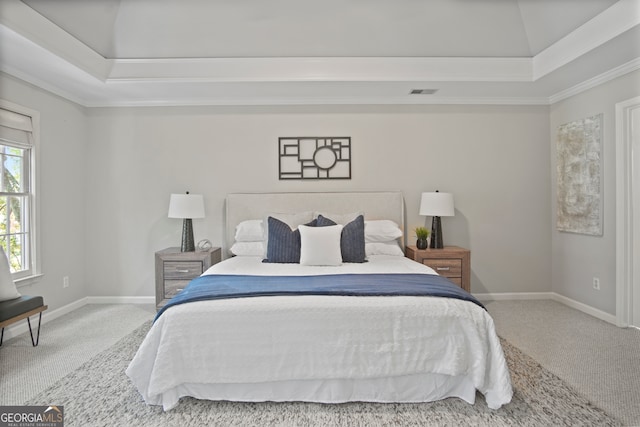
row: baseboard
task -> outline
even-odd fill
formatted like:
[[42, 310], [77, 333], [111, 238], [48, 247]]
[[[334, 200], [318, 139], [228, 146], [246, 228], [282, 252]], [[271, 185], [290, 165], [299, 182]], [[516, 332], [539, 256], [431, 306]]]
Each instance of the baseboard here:
[[560, 303], [612, 324], [617, 325], [617, 320], [615, 316], [572, 299], [554, 292], [541, 292], [537, 293], [495, 293], [473, 294], [478, 300], [483, 301], [521, 300], [552, 300]]
[[103, 297], [87, 297], [88, 304], [150, 304], [155, 305], [155, 296], [141, 296], [137, 297], [129, 296], [105, 296]]
[[474, 297], [481, 301], [490, 301], [513, 300], [544, 300], [553, 299], [553, 292], [537, 292], [533, 293], [479, 293], [481, 294], [473, 293]]
[[[88, 297], [85, 297], [54, 310], [47, 310], [42, 313], [42, 324], [45, 324], [53, 320], [69, 313], [87, 304]], [[5, 328], [4, 335], [4, 340], [7, 340], [27, 332], [30, 330], [26, 318], [24, 321], [20, 321], [11, 326]], [[32, 322], [32, 328], [35, 334], [37, 334], [37, 316], [32, 316], [31, 320]]]
[[556, 293], [552, 293], [552, 300], [562, 303], [572, 308], [576, 309], [599, 319], [607, 322], [617, 326], [617, 320], [616, 316], [605, 312], [574, 300], [564, 296]]

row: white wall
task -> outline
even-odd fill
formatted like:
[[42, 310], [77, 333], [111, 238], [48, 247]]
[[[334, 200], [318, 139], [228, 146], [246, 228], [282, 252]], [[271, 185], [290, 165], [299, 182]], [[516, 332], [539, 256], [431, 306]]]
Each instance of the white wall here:
[[[425, 224], [425, 218], [417, 215], [420, 193], [437, 189], [455, 194], [456, 217], [443, 219], [445, 244], [455, 244], [472, 249], [472, 291], [477, 293], [496, 292], [546, 292], [551, 290], [550, 227], [549, 112], [547, 107], [432, 106], [400, 107], [352, 107], [229, 108], [209, 107], [103, 108], [88, 110], [87, 185], [86, 213], [87, 293], [96, 296], [141, 296], [154, 295], [153, 253], [163, 247], [180, 245], [181, 221], [167, 218], [169, 193], [188, 191], [204, 194], [208, 218], [194, 221], [195, 241], [205, 238], [221, 244], [224, 198], [228, 192], [391, 190], [401, 190], [405, 193], [408, 227]], [[343, 181], [278, 181], [278, 136], [352, 136], [352, 180]]]
[[[85, 248], [85, 230], [86, 156], [86, 118], [84, 108], [0, 72], [0, 97], [11, 102], [40, 112], [41, 133], [39, 160], [39, 187], [42, 272], [44, 276], [36, 280], [35, 284], [20, 287], [18, 292], [28, 295], [42, 295], [51, 310], [66, 305], [86, 296], [85, 265], [87, 258]], [[63, 276], [70, 276], [70, 287], [62, 289]]]
[[[555, 104], [551, 107], [550, 118], [550, 131], [552, 190], [551, 195], [552, 211], [552, 291], [615, 316], [616, 298], [615, 250], [616, 236], [615, 210], [616, 206], [615, 165], [615, 103], [640, 95], [640, 71], [636, 71]], [[591, 236], [558, 232], [555, 227], [557, 186], [556, 181], [556, 152], [557, 130], [561, 124], [603, 113], [603, 189], [604, 204], [603, 219], [603, 236]], [[592, 277], [600, 277], [601, 290], [597, 291], [592, 288]]]

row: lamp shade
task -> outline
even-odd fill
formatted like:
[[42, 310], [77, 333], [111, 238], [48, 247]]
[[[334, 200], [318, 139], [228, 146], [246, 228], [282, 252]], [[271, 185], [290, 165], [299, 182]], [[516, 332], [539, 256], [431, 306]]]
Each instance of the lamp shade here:
[[171, 194], [168, 216], [170, 218], [187, 218], [191, 219], [196, 218], [203, 218], [205, 217], [203, 196], [198, 194]]
[[421, 196], [419, 215], [432, 216], [454, 216], [454, 202], [452, 193], [434, 192], [424, 192]]

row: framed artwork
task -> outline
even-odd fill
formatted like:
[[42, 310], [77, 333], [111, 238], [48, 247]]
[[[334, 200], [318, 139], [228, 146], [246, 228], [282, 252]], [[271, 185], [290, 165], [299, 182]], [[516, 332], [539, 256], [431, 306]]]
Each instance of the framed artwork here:
[[279, 137], [279, 180], [304, 180], [309, 179], [313, 180], [334, 179], [351, 179], [351, 137]]
[[603, 205], [602, 184], [602, 113], [562, 125], [558, 128], [557, 145], [557, 211], [556, 226], [559, 231], [599, 236], [603, 234], [602, 219]]

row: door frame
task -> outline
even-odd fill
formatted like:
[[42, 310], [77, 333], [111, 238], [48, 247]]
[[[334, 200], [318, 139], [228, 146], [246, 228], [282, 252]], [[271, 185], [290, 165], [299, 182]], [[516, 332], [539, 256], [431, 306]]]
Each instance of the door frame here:
[[[640, 96], [615, 104], [616, 133], [616, 317], [617, 325], [621, 327], [628, 327], [632, 322], [633, 296], [633, 202], [632, 170], [633, 162], [631, 115], [633, 110], [640, 109]], [[637, 312], [636, 317], [640, 316]]]

